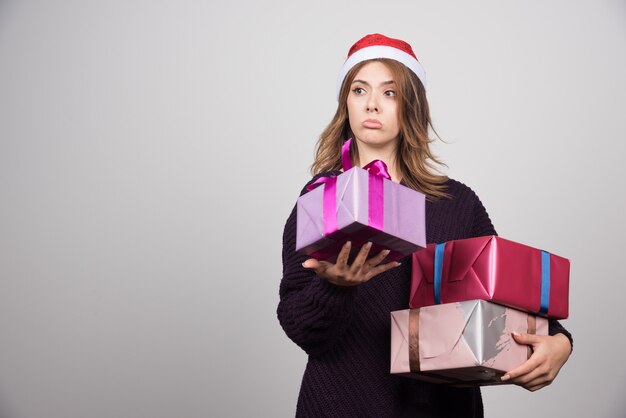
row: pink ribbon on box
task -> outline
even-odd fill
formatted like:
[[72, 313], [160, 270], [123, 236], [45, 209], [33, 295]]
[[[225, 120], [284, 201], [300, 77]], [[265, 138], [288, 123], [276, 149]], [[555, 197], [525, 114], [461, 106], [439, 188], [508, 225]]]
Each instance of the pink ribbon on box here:
[[[368, 226], [382, 231], [384, 227], [384, 179], [391, 179], [386, 164], [380, 160], [375, 160], [362, 167], [368, 171], [368, 185], [369, 189], [368, 198]], [[307, 190], [312, 190], [321, 184], [325, 184], [323, 196], [323, 207], [324, 235], [327, 236], [337, 231], [336, 190], [336, 176], [329, 177], [320, 177], [314, 182], [307, 186]], [[344, 172], [353, 167], [350, 154], [351, 137], [342, 145], [342, 164]]]
[[330, 177], [320, 177], [314, 182], [307, 186], [307, 190], [312, 190], [321, 184], [325, 184], [323, 194], [323, 209], [324, 231], [324, 235], [327, 236], [337, 231], [336, 196], [336, 183], [337, 179], [334, 175]]
[[362, 168], [369, 171], [368, 182], [369, 189], [368, 198], [368, 225], [382, 231], [384, 228], [384, 178], [390, 179], [386, 165], [382, 160], [374, 160]]

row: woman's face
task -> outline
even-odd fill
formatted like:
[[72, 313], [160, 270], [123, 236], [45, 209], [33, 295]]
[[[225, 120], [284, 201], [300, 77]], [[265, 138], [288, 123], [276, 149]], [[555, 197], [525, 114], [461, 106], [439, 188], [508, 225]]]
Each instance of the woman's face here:
[[385, 148], [391, 145], [395, 146], [399, 135], [396, 94], [397, 88], [390, 70], [382, 62], [374, 61], [363, 66], [356, 75], [351, 85], [347, 100], [349, 123], [356, 140], [361, 143], [377, 148]]

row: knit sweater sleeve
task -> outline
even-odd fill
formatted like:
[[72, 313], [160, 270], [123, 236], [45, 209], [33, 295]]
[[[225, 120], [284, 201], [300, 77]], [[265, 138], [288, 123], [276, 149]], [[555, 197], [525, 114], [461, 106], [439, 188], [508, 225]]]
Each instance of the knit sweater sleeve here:
[[[477, 196], [474, 204], [471, 236], [474, 237], [490, 235], [497, 235], [487, 212], [483, 205]], [[554, 319], [549, 319], [548, 323], [549, 327], [549, 335], [555, 335], [562, 332], [570, 341], [571, 345], [573, 349], [573, 339], [571, 333], [560, 324], [560, 322]]]
[[473, 212], [471, 232], [471, 237], [476, 237], [492, 235], [498, 235], [485, 208], [479, 198], [475, 195], [475, 200], [473, 208]]
[[302, 267], [302, 263], [310, 257], [296, 252], [295, 247], [297, 219], [295, 206], [284, 227], [282, 256], [283, 264], [283, 277], [281, 281], [279, 293], [280, 299], [277, 310], [277, 315], [280, 323], [288, 337], [292, 340], [312, 357], [329, 349], [348, 327], [352, 313], [353, 301], [358, 290], [356, 286], [351, 287], [337, 286], [318, 276], [312, 271]]

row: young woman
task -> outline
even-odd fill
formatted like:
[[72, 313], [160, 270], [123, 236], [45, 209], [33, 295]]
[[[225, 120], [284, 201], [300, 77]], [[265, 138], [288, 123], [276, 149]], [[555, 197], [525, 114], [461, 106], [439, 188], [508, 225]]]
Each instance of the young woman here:
[[[408, 308], [411, 266], [410, 256], [398, 262], [385, 262], [386, 251], [369, 255], [370, 245], [364, 245], [352, 263], [348, 263], [350, 243], [345, 244], [335, 264], [309, 258], [295, 252], [296, 215], [295, 208], [286, 223], [283, 240], [283, 276], [277, 313], [285, 333], [309, 355], [301, 386], [296, 415], [304, 417], [396, 417], [400, 416], [431, 417], [482, 417], [484, 412], [479, 388], [455, 388], [418, 381], [390, 374], [390, 312]], [[351, 48], [339, 78], [339, 102], [335, 116], [320, 138], [312, 170], [315, 175], [309, 184], [319, 177], [341, 174], [341, 149], [345, 139], [352, 138], [351, 155], [354, 165], [362, 166], [375, 159], [385, 161], [392, 180], [426, 194], [426, 229], [428, 243], [497, 234], [485, 209], [473, 191], [462, 183], [437, 174], [438, 161], [429, 150], [431, 124], [425, 92], [425, 74], [409, 44], [377, 34], [364, 37]], [[531, 390], [536, 390], [551, 383], [569, 356], [571, 349], [571, 335], [556, 321], [550, 320], [550, 336], [520, 335], [515, 337], [518, 343], [531, 345], [534, 351], [527, 362], [502, 378]]]

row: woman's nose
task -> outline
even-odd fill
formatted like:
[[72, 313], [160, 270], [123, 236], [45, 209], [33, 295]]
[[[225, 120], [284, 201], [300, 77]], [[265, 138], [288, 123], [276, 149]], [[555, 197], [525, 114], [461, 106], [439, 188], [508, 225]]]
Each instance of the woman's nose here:
[[379, 110], [379, 106], [376, 99], [375, 99], [374, 95], [370, 95], [368, 98], [366, 105], [367, 107], [367, 111], [370, 112], [378, 112]]
[[377, 104], [373, 102], [368, 102], [367, 105], [367, 111], [370, 112], [378, 112], [379, 110], [379, 108]]

